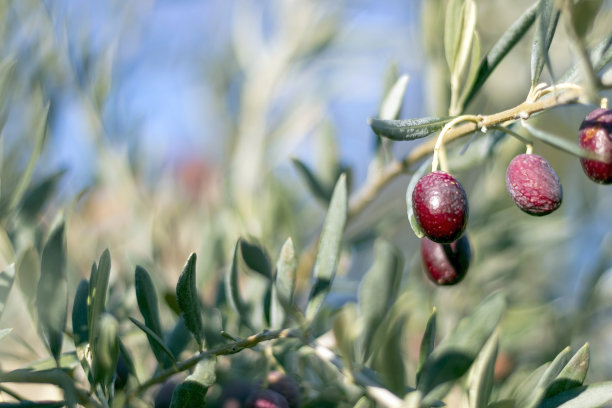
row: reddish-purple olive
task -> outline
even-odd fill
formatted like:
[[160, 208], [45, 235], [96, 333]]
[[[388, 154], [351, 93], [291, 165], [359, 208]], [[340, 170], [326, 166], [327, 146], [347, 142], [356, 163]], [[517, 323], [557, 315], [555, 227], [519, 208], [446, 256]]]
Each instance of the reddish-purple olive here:
[[512, 199], [521, 210], [531, 215], [542, 216], [550, 213], [557, 209], [562, 203], [562, 187], [559, 178], [546, 159], [538, 155], [532, 154], [522, 154], [513, 158], [507, 169], [506, 176], [506, 187]]
[[412, 204], [415, 217], [426, 236], [433, 241], [440, 243], [450, 243], [458, 239], [463, 233], [466, 227], [468, 219], [468, 203], [466, 193], [457, 179], [448, 173], [441, 171], [435, 171], [424, 176], [417, 183], [412, 194]]
[[442, 244], [431, 241], [427, 238], [423, 238], [421, 244], [421, 254], [428, 278], [438, 285], [453, 285], [459, 282], [465, 277], [470, 263], [471, 255], [471, 250], [468, 238], [464, 235], [456, 241], [450, 244]]
[[254, 392], [248, 399], [245, 406], [248, 408], [289, 408], [287, 400], [280, 394], [272, 390], [268, 389], [261, 389]]
[[579, 137], [579, 147], [595, 153], [602, 157], [606, 162], [581, 158], [580, 161], [585, 174], [592, 180], [601, 184], [612, 184], [612, 111], [604, 108], [600, 108], [590, 112], [580, 126]]
[[290, 408], [300, 408], [300, 391], [298, 382], [292, 377], [282, 373], [279, 371], [272, 371], [267, 375], [268, 389], [272, 390], [282, 395], [287, 401]]

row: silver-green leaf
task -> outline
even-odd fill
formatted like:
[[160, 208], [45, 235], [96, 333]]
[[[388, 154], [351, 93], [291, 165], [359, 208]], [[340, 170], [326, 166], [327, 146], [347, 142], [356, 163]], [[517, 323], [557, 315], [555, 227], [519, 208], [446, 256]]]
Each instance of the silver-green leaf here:
[[375, 242], [374, 250], [375, 258], [373, 264], [362, 280], [359, 293], [359, 303], [361, 314], [364, 324], [362, 338], [363, 361], [366, 361], [372, 352], [371, 345], [375, 334], [380, 324], [395, 301], [398, 293], [402, 275], [403, 261], [400, 253], [394, 245], [381, 239]]
[[39, 322], [44, 339], [53, 357], [58, 360], [60, 359], [63, 339], [63, 333], [66, 325], [68, 296], [66, 273], [66, 259], [65, 246], [64, 223], [62, 222], [52, 232], [43, 250], [41, 261], [41, 274], [37, 289], [36, 303]]
[[313, 274], [315, 279], [314, 285], [309, 296], [308, 303], [306, 310], [306, 317], [309, 321], [313, 321], [324, 301], [331, 287], [335, 274], [339, 255], [343, 232], [347, 216], [347, 194], [346, 177], [343, 173], [338, 180], [334, 189], [327, 216], [324, 222], [315, 261]]

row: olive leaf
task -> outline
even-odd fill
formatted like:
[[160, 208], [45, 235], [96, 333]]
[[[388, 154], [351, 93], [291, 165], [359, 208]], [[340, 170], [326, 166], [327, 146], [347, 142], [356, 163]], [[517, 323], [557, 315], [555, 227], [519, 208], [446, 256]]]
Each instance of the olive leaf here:
[[417, 364], [416, 380], [417, 384], [419, 383], [423, 367], [425, 362], [434, 349], [436, 332], [436, 311], [435, 307], [427, 322], [425, 330], [421, 341], [418, 365]]
[[486, 298], [468, 317], [464, 318], [448, 337], [442, 341], [438, 347], [430, 354], [423, 365], [419, 382], [417, 387], [425, 397], [425, 401], [429, 401], [443, 397], [449, 391], [451, 384], [465, 374], [486, 342], [492, 334], [499, 323], [505, 308], [505, 300], [501, 294], [496, 293]]
[[87, 279], [82, 279], [79, 284], [76, 291], [73, 303], [72, 316], [73, 339], [76, 347], [80, 347], [81, 346], [89, 341], [88, 328], [88, 315], [87, 302], [89, 291], [89, 283]]
[[197, 293], [196, 282], [196, 254], [192, 253], [185, 264], [178, 281], [176, 288], [177, 301], [180, 309], [185, 320], [185, 325], [193, 335], [201, 351], [203, 347], [202, 334], [202, 321], [200, 300]]
[[[89, 291], [88, 304], [89, 308], [88, 315], [88, 332], [91, 345], [96, 337], [97, 325], [105, 309], [106, 297], [111, 267], [111, 262], [110, 253], [107, 248], [101, 255], [98, 266], [94, 263], [92, 266], [89, 283]], [[92, 346], [95, 347], [95, 342]]]
[[[152, 280], [148, 272], [142, 266], [136, 266], [135, 273], [135, 290], [139, 309], [144, 319], [145, 325], [161, 339], [163, 337], [163, 333], [159, 313], [157, 294]], [[149, 343], [158, 362], [163, 366], [167, 363], [164, 350], [151, 338], [147, 336]]]
[[337, 181], [326, 218], [323, 225], [313, 271], [315, 282], [310, 293], [306, 310], [306, 318], [312, 322], [317, 314], [325, 298], [330, 290], [335, 274], [341, 244], [342, 236], [347, 216], [347, 194], [346, 177], [343, 173]]
[[530, 28], [536, 19], [539, 8], [539, 1], [530, 7], [509, 27], [486, 55], [481, 62], [478, 69], [478, 73], [475, 80], [461, 102], [461, 106], [467, 106], [473, 99], [497, 66], [514, 47], [520, 41]]
[[399, 290], [403, 266], [403, 261], [399, 250], [389, 242], [380, 239], [375, 242], [374, 249], [375, 256], [373, 264], [362, 280], [359, 293], [359, 304], [362, 318], [364, 322], [362, 337], [362, 343], [363, 361], [366, 361], [372, 352], [371, 344], [380, 324], [395, 301]]
[[539, 7], [539, 23], [537, 26], [532, 47], [531, 62], [531, 78], [532, 86], [535, 86], [538, 82], [545, 63], [551, 76], [553, 75], [548, 53], [557, 25], [560, 15], [560, 10], [555, 7], [554, 0], [541, 0]]
[[65, 267], [66, 263], [64, 225], [62, 221], [52, 232], [43, 250], [41, 261], [41, 274], [37, 289], [36, 302], [39, 322], [45, 342], [55, 360], [59, 361], [61, 354], [63, 335], [67, 318], [68, 293]]
[[377, 135], [397, 141], [408, 141], [426, 137], [433, 133], [442, 129], [454, 117], [427, 117], [423, 118], [398, 120], [385, 120], [372, 118], [368, 119], [368, 124]]

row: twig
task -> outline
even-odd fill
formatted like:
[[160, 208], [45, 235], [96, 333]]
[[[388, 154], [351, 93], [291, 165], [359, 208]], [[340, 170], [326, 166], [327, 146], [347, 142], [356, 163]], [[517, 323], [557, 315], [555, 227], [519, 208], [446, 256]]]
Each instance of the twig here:
[[212, 349], [202, 351], [188, 359], [178, 363], [172, 367], [166, 369], [158, 373], [153, 377], [143, 383], [128, 395], [128, 399], [134, 397], [153, 385], [160, 383], [180, 372], [185, 371], [193, 367], [200, 361], [206, 358], [217, 356], [234, 354], [248, 348], [252, 348], [260, 343], [265, 341], [300, 336], [302, 332], [298, 329], [283, 329], [279, 330], [266, 330], [250, 336]]
[[[450, 129], [445, 135], [445, 143], [461, 138], [479, 129], [496, 126], [519, 119], [527, 119], [532, 115], [555, 107], [579, 102], [583, 94], [581, 89], [570, 88], [557, 93], [552, 96], [535, 101], [526, 101], [513, 108], [487, 116], [483, 115], [481, 121], [477, 123], [469, 122]], [[435, 139], [416, 146], [403, 160], [390, 162], [376, 178], [366, 182], [361, 188], [354, 193], [350, 200], [348, 214], [349, 219], [360, 213], [369, 203], [373, 201], [382, 189], [398, 176], [407, 171], [415, 164], [433, 152], [436, 143]]]

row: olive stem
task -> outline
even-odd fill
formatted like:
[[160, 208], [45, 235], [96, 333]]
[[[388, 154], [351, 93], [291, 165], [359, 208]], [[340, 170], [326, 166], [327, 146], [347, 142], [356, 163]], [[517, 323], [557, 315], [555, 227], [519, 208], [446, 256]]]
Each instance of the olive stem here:
[[266, 341], [300, 336], [302, 332], [300, 329], [282, 329], [278, 330], [265, 330], [242, 339], [207, 350], [201, 351], [186, 360], [179, 362], [175, 365], [159, 372], [131, 392], [127, 398], [135, 397], [150, 387], [164, 381], [177, 373], [191, 369], [199, 362], [204, 359], [224, 355], [235, 354], [245, 349], [254, 347], [260, 343]]
[[[521, 119], [526, 119], [533, 115], [558, 106], [579, 103], [583, 95], [583, 88], [569, 88], [561, 89], [557, 86], [557, 91], [552, 96], [533, 101], [527, 101], [507, 110], [489, 115], [481, 115], [479, 123], [471, 122], [462, 124], [452, 128], [444, 136], [445, 144], [465, 136], [479, 129], [492, 127]], [[432, 152], [436, 143], [434, 139], [416, 146], [403, 160], [390, 162], [380, 173], [378, 177], [366, 182], [353, 194], [350, 200], [348, 213], [349, 219], [360, 213], [369, 203], [373, 201], [381, 190], [397, 177], [405, 172]]]
[[469, 121], [476, 123], [476, 124], [480, 122], [482, 118], [481, 116], [473, 115], [462, 115], [455, 118], [446, 124], [441, 131], [437, 139], [433, 149], [432, 168], [432, 172], [438, 170], [438, 165], [440, 162], [441, 169], [446, 172], [448, 172], [448, 169], [446, 161], [446, 155], [444, 149], [444, 138], [447, 133], [454, 127], [459, 123]]

